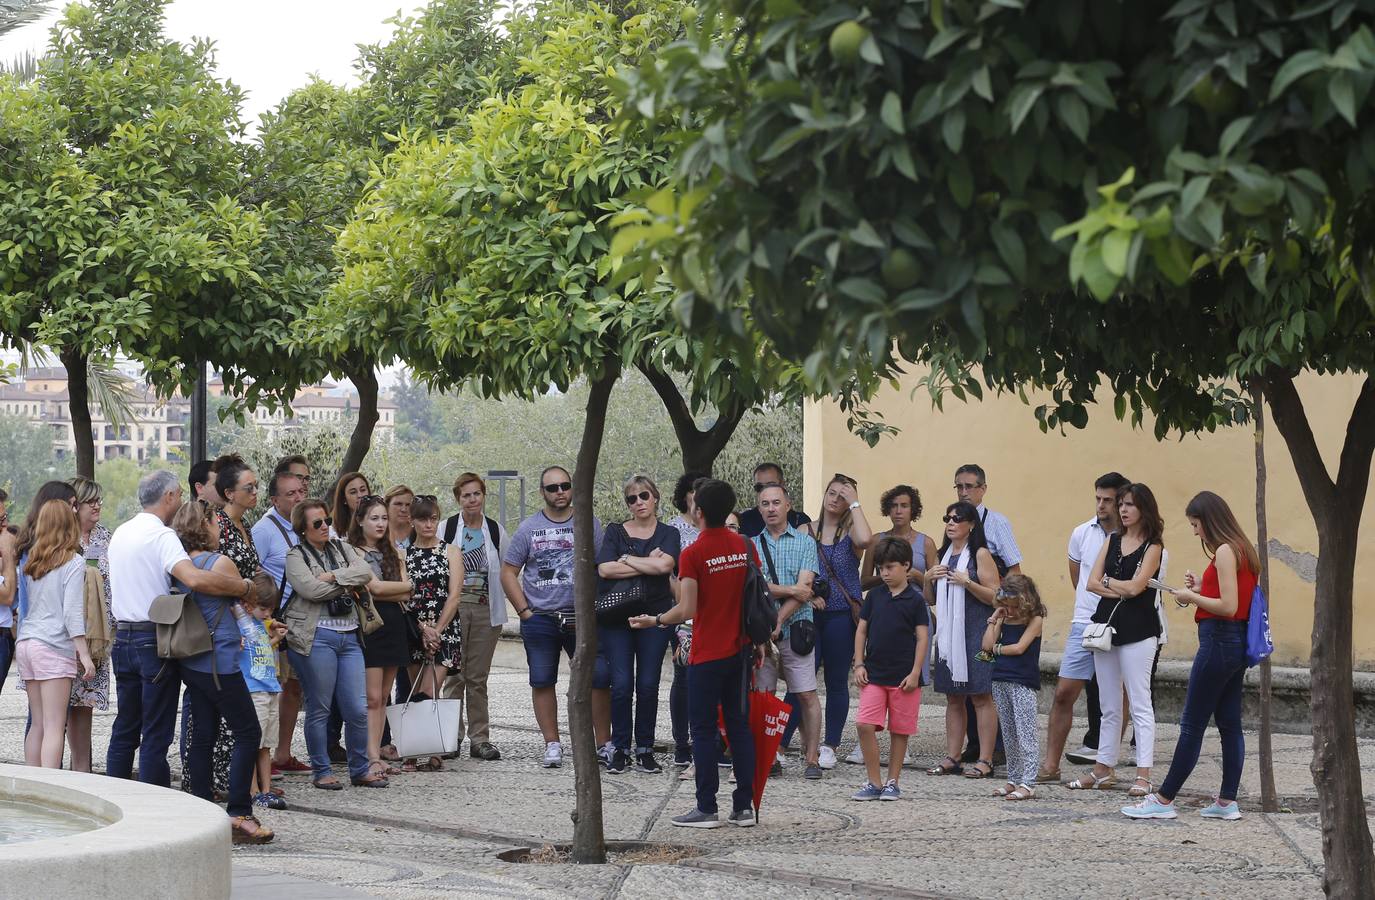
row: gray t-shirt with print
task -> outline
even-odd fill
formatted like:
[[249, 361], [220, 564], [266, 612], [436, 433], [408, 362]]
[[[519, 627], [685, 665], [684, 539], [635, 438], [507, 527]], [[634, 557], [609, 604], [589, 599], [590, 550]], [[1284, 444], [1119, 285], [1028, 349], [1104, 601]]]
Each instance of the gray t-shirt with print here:
[[[522, 521], [503, 553], [503, 563], [522, 568], [522, 587], [527, 601], [533, 610], [549, 612], [557, 611], [566, 612], [574, 609], [574, 526], [572, 516], [565, 522], [554, 522], [541, 511]], [[602, 526], [594, 516], [594, 556], [602, 541]]]

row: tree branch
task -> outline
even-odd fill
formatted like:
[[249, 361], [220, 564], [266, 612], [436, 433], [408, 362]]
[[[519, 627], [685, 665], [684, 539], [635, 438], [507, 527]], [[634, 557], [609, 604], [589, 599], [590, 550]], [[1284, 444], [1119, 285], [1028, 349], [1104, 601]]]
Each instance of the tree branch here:
[[1340, 457], [1336, 488], [1338, 498], [1357, 514], [1362, 509], [1369, 483], [1372, 457], [1375, 453], [1375, 376], [1367, 376], [1349, 419], [1347, 431]]
[[690, 407], [670, 375], [660, 368], [647, 362], [641, 362], [637, 366], [658, 394], [671, 420], [681, 451], [685, 470], [710, 472], [717, 457], [733, 435], [747, 408], [734, 396], [718, 410], [718, 418], [707, 431], [700, 430]]
[[1336, 489], [1318, 448], [1302, 403], [1291, 376], [1273, 368], [1259, 380], [1271, 408], [1274, 422], [1287, 444], [1307, 503], [1316, 520], [1320, 520], [1326, 515]]

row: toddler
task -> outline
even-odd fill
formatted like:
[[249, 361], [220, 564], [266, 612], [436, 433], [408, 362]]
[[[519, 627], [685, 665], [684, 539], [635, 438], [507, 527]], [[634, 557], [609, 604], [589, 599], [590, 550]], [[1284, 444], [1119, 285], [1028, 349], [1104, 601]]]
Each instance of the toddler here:
[[276, 650], [287, 630], [285, 625], [270, 618], [279, 596], [278, 584], [262, 572], [253, 578], [255, 589], [240, 601], [245, 614], [237, 619], [243, 640], [239, 660], [240, 668], [251, 695], [262, 732], [262, 737], [255, 769], [254, 804], [274, 809], [286, 809], [286, 802], [271, 791], [271, 759], [278, 743], [279, 704], [282, 689], [277, 675]]
[[1038, 725], [1036, 692], [1040, 687], [1039, 657], [1043, 624], [1046, 612], [1034, 582], [1026, 576], [1014, 574], [1006, 577], [995, 596], [996, 609], [988, 621], [980, 657], [993, 660], [992, 693], [999, 717], [1006, 752], [1007, 785], [994, 791], [995, 795], [1011, 801], [1031, 799], [1039, 762]]

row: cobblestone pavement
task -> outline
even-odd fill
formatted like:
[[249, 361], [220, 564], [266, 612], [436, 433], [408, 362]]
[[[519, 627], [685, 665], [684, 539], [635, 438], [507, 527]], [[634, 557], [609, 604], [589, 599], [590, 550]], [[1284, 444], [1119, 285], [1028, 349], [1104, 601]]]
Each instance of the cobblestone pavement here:
[[[534, 727], [521, 647], [503, 641], [491, 681], [494, 735], [504, 759], [489, 764], [463, 756], [447, 763], [446, 772], [397, 775], [387, 791], [351, 789], [333, 793], [313, 790], [304, 776], [284, 780], [291, 810], [263, 815], [278, 834], [271, 846], [235, 849], [236, 895], [259, 899], [374, 896], [417, 900], [488, 897], [720, 896], [777, 887], [793, 898], [854, 894], [899, 897], [1176, 897], [1248, 895], [1267, 899], [1321, 895], [1321, 848], [1310, 773], [1311, 741], [1305, 736], [1275, 735], [1276, 775], [1280, 794], [1292, 813], [1259, 814], [1255, 735], [1249, 735], [1241, 802], [1247, 816], [1237, 823], [1202, 820], [1196, 811], [1220, 779], [1220, 748], [1211, 736], [1173, 822], [1133, 822], [1118, 814], [1125, 791], [1079, 793], [1044, 785], [1033, 801], [1011, 804], [989, 796], [1000, 782], [926, 776], [913, 764], [904, 770], [902, 802], [860, 804], [847, 800], [863, 779], [861, 768], [842, 763], [819, 782], [804, 781], [795, 761], [768, 784], [759, 828], [704, 831], [672, 828], [668, 819], [694, 806], [692, 782], [679, 782], [677, 773], [602, 775], [607, 839], [667, 842], [699, 848], [704, 855], [672, 864], [585, 866], [507, 863], [496, 856], [505, 850], [568, 841], [572, 837], [573, 768], [540, 769], [541, 740]], [[19, 760], [26, 707], [10, 680], [0, 699], [0, 759]], [[924, 706], [910, 759], [927, 766], [942, 754], [943, 707], [938, 699]], [[1375, 741], [1363, 741], [1360, 749], [1367, 801], [1375, 806]], [[1176, 724], [1158, 726], [1157, 777], [1163, 777], [1177, 733]], [[113, 710], [96, 715], [97, 769], [113, 718]], [[660, 708], [660, 737], [669, 736], [666, 676]], [[850, 729], [840, 751], [847, 754], [855, 737]], [[298, 730], [295, 753], [307, 755]]]

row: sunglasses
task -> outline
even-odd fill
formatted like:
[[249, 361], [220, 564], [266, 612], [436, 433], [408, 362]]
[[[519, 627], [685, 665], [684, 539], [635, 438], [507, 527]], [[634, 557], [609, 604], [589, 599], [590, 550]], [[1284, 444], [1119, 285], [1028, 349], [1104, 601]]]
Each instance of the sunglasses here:
[[572, 482], [564, 482], [542, 485], [542, 490], [549, 493], [558, 493], [570, 491], [572, 487]]
[[979, 483], [966, 484], [956, 483], [953, 486], [957, 492], [970, 491], [984, 486]]
[[780, 486], [780, 482], [774, 481], [768, 482], [756, 482], [754, 485], [754, 490], [756, 494], [760, 493], [767, 488], [776, 486]]
[[967, 521], [967, 519], [957, 515], [947, 515], [942, 517], [941, 521], [947, 524]]
[[255, 494], [259, 491], [259, 485], [256, 483], [250, 483], [245, 485], [234, 488], [231, 490], [238, 491], [243, 491]]
[[366, 502], [377, 501], [385, 503], [385, 499], [382, 495], [368, 494], [360, 499], [360, 504]]
[[650, 491], [642, 491], [637, 494], [626, 494], [625, 501], [628, 506], [633, 506], [637, 501], [649, 501], [653, 495]]
[[839, 482], [847, 484], [853, 487], [857, 487], [857, 481], [852, 477], [839, 473], [835, 473], [831, 482]]
[[438, 503], [438, 499], [436, 495], [420, 494], [415, 496], [415, 500], [421, 500], [432, 503]]
[[332, 517], [327, 516], [321, 519], [318, 519], [311, 523], [311, 528], [316, 529], [323, 527], [332, 526], [333, 522]]

